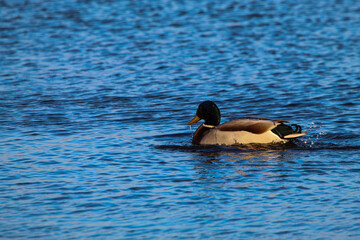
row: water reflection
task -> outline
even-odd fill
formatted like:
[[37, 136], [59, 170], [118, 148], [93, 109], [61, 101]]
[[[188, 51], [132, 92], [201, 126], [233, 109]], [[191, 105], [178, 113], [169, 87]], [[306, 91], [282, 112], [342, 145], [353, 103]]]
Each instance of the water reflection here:
[[284, 174], [287, 170], [285, 166], [293, 161], [296, 152], [290, 149], [286, 150], [274, 150], [270, 149], [266, 150], [262, 150], [240, 147], [242, 148], [222, 148], [221, 150], [217, 147], [218, 151], [210, 151], [210, 150], [199, 152], [194, 152], [192, 156], [194, 167], [199, 176], [199, 181], [205, 184], [213, 183], [220, 186], [234, 184], [238, 187], [248, 187], [258, 185], [263, 181], [282, 181], [278, 179], [274, 179]]

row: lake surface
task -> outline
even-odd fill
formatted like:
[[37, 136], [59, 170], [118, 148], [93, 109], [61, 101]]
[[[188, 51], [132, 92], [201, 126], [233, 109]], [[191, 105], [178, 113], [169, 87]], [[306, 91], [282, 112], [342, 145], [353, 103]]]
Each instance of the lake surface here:
[[[355, 1], [275, 1], [150, 0], [132, 1], [80, 0], [76, 1], [2, 0], [0, 6], [0, 239], [307, 239], [360, 239], [360, 5]], [[190, 129], [186, 122], [192, 119], [200, 101], [214, 100], [222, 112], [222, 122], [241, 116], [256, 116], [286, 119], [301, 125], [308, 134], [292, 145], [266, 147], [262, 146], [195, 146], [190, 142], [197, 125]]]

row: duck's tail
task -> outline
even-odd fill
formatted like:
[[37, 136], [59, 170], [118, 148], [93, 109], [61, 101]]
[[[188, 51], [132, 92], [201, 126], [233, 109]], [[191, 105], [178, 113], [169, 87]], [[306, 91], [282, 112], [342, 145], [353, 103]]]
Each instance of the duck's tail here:
[[273, 129], [271, 131], [283, 139], [293, 139], [302, 136], [306, 134], [306, 132], [302, 132], [302, 129], [300, 125], [294, 124], [293, 124], [290, 126], [283, 123], [281, 123]]

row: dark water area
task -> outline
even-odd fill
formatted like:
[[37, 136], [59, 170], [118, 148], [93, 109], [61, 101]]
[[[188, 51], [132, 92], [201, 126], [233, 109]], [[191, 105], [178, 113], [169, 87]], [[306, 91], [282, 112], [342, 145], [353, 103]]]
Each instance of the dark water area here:
[[[360, 239], [360, 133], [360, 5], [355, 1], [236, 1], [232, 0], [132, 1], [81, 0], [75, 1], [1, 0], [0, 8], [0, 239], [312, 239]], [[255, 116], [286, 119], [301, 125], [309, 133], [294, 144], [273, 146], [193, 146], [190, 139], [197, 126], [191, 128], [186, 124], [194, 116], [198, 104], [205, 100], [214, 100], [222, 112], [222, 122], [241, 116]]]

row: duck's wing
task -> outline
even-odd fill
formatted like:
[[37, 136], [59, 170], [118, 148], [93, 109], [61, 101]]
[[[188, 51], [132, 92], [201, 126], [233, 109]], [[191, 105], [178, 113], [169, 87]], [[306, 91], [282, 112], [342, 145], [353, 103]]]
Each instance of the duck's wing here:
[[247, 117], [243, 117], [239, 119], [245, 119], [260, 120], [266, 120], [274, 122], [278, 122], [282, 123], [284, 122], [288, 122], [288, 120], [284, 119], [274, 119], [262, 117], [246, 116]]
[[218, 126], [217, 129], [221, 131], [245, 131], [250, 132], [256, 134], [261, 134], [270, 131], [282, 122], [285, 120], [271, 120], [255, 118], [247, 118], [245, 119], [238, 119], [232, 120]]

